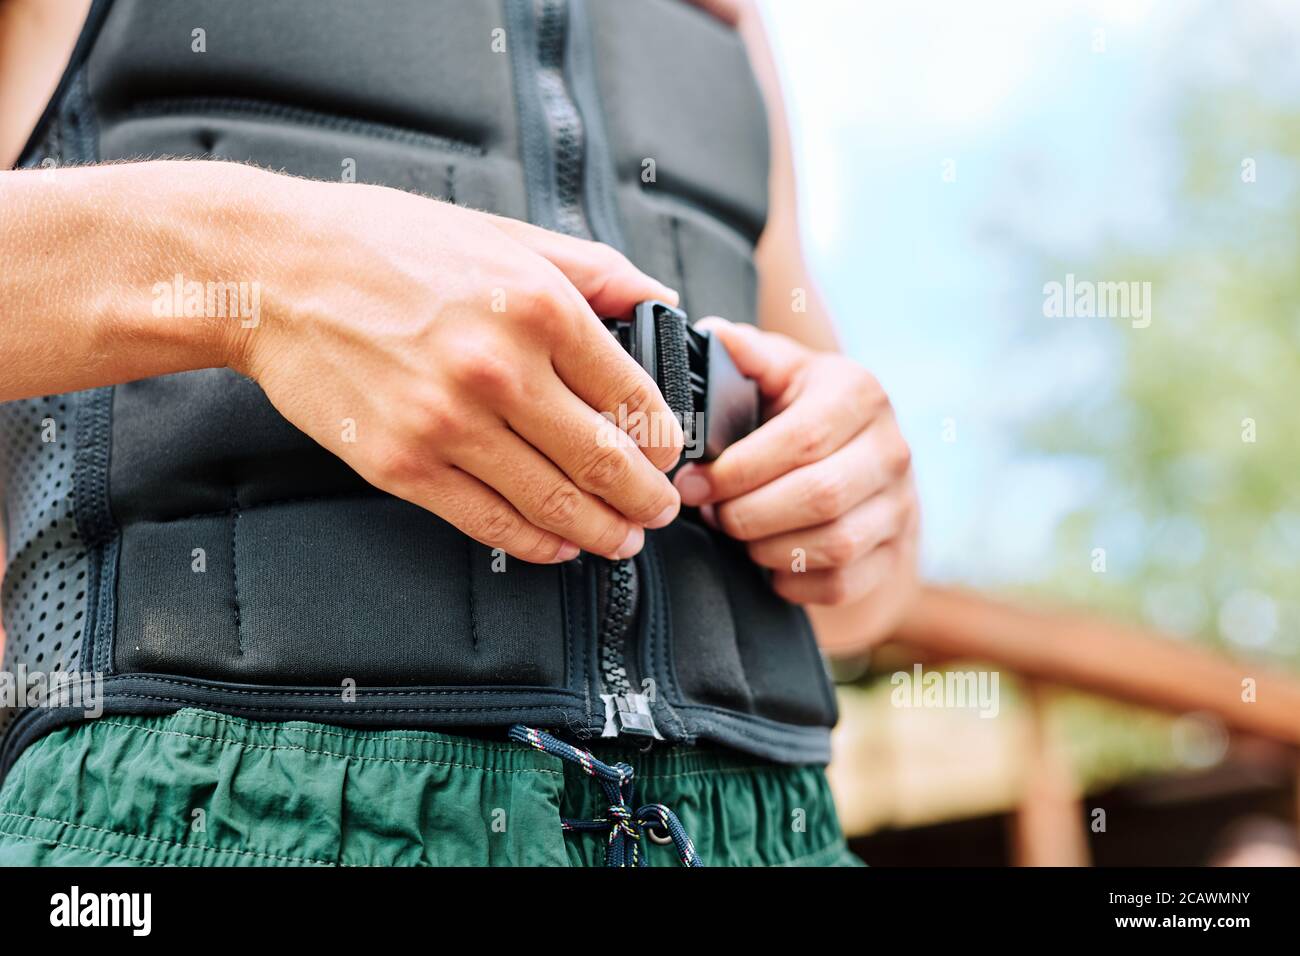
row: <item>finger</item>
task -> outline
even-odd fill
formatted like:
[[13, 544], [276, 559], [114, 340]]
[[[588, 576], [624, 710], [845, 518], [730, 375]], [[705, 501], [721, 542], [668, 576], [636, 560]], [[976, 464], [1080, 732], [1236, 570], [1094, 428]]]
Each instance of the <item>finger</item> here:
[[578, 555], [579, 547], [560, 536], [533, 525], [499, 494], [479, 480], [454, 467], [443, 466], [432, 473], [413, 502], [436, 513], [464, 533], [490, 548], [499, 548], [514, 557], [531, 563], [548, 564], [570, 560]]
[[644, 531], [596, 497], [578, 487], [550, 461], [503, 424], [486, 429], [474, 441], [456, 448], [453, 464], [489, 485], [514, 506], [527, 521], [576, 544], [585, 551], [615, 559], [629, 558], [639, 552], [644, 540]]
[[858, 437], [824, 459], [788, 472], [751, 492], [717, 505], [717, 517], [725, 532], [739, 540], [750, 541], [833, 521], [904, 475], [910, 463], [910, 453], [891, 421], [881, 421], [861, 432]]
[[764, 332], [750, 325], [733, 323], [716, 316], [706, 316], [695, 323], [695, 327], [717, 336], [722, 342], [739, 371], [756, 382], [762, 395], [769, 400], [778, 399], [793, 383], [798, 373], [806, 364], [811, 350], [784, 335]]
[[680, 460], [684, 439], [681, 425], [651, 377], [622, 347], [590, 310], [573, 322], [562, 343], [552, 354], [552, 365], [557, 375], [569, 389], [595, 411], [606, 415], [630, 436], [648, 460], [660, 471], [671, 470]]
[[493, 217], [494, 223], [514, 239], [554, 264], [583, 296], [599, 316], [621, 317], [629, 314], [637, 303], [650, 299], [657, 299], [676, 306], [679, 300], [675, 291], [637, 269], [624, 255], [608, 245], [568, 236], [513, 219]]
[[687, 464], [674, 478], [684, 504], [693, 506], [708, 502], [726, 501], [750, 492], [797, 468], [822, 460], [840, 448], [888, 406], [884, 394], [870, 377], [857, 375], [858, 389], [847, 394], [831, 382], [810, 384], [791, 404], [748, 435], [726, 449], [710, 464]]
[[523, 405], [504, 408], [506, 420], [513, 431], [557, 465], [580, 488], [600, 498], [631, 521], [649, 528], [664, 527], [676, 517], [680, 507], [678, 494], [669, 479], [652, 464], [628, 435], [579, 399], [557, 378], [539, 387]]
[[893, 539], [903, 532], [908, 520], [910, 506], [900, 488], [875, 495], [853, 508], [837, 521], [771, 536], [750, 543], [748, 550], [752, 560], [758, 565], [776, 570], [792, 570], [798, 564], [808, 571], [847, 566], [857, 561], [882, 544]]
[[782, 570], [773, 574], [772, 585], [777, 594], [791, 602], [801, 604], [842, 605], [866, 598], [887, 579], [897, 559], [897, 546], [891, 542], [872, 550], [864, 559], [842, 568], [797, 572]]

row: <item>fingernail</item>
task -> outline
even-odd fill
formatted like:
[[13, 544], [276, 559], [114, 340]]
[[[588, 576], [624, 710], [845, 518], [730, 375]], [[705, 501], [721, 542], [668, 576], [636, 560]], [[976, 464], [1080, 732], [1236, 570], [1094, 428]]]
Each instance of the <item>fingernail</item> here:
[[576, 544], [565, 541], [557, 553], [555, 560], [557, 562], [563, 562], [571, 560], [579, 555], [580, 550]]
[[678, 488], [682, 504], [688, 506], [697, 506], [707, 501], [711, 492], [711, 487], [707, 478], [696, 466], [688, 465], [680, 470], [674, 480], [674, 485]]
[[640, 526], [634, 526], [629, 532], [620, 546], [612, 556], [614, 559], [621, 560], [633, 557], [641, 550], [644, 540], [644, 532]]
[[675, 503], [663, 509], [654, 519], [646, 523], [645, 527], [651, 529], [656, 529], [664, 527], [671, 523], [677, 515], [680, 506]]

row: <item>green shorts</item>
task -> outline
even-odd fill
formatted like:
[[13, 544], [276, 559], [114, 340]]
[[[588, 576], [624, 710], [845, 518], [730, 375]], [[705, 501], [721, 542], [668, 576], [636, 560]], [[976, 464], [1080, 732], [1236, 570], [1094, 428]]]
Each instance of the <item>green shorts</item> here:
[[[500, 865], [603, 866], [606, 841], [601, 834], [563, 832], [560, 818], [603, 818], [604, 798], [594, 780], [574, 765], [519, 744], [411, 730], [365, 731], [304, 722], [264, 723], [187, 709], [165, 717], [105, 717], [49, 734], [25, 750], [0, 790], [0, 865]], [[636, 771], [637, 803], [663, 803], [678, 814], [706, 866], [855, 865], [843, 840], [824, 773], [820, 767], [788, 767], [714, 749], [657, 747], [648, 753], [594, 746], [602, 761], [627, 761]], [[651, 865], [677, 865], [674, 848], [642, 839]]]

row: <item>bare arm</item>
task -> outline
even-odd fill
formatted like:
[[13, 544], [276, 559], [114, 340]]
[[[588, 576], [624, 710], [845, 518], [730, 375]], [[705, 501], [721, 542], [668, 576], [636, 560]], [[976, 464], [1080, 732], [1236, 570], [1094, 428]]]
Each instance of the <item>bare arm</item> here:
[[[760, 12], [753, 0], [696, 0], [697, 4], [737, 28], [744, 40], [767, 107], [771, 145], [768, 224], [755, 252], [759, 277], [759, 323], [765, 331], [780, 333], [815, 351], [839, 351], [834, 322], [807, 267], [800, 238], [796, 180], [789, 129], [780, 82]], [[880, 542], [870, 571], [862, 571], [835, 590], [837, 601], [807, 587], [786, 595], [808, 604], [820, 644], [831, 653], [854, 654], [880, 641], [893, 631], [918, 592], [917, 555], [919, 511], [903, 445], [904, 472], [893, 482], [892, 506], [876, 505], [874, 527], [867, 519], [847, 517], [836, 523], [836, 547], [848, 547], [848, 538], [883, 534], [878, 528], [892, 521], [892, 535]], [[816, 535], [803, 531], [772, 536], [766, 543], [751, 544], [751, 554], [777, 571], [778, 590], [793, 547], [804, 545], [811, 554]], [[781, 371], [788, 366], [790, 379], [797, 378], [800, 357], [775, 348], [756, 353], [753, 359], [770, 377], [773, 396], [786, 396], [793, 382], [781, 379]], [[879, 439], [876, 450], [887, 457], [900, 455], [896, 442]], [[757, 508], [746, 508], [742, 523], [751, 526], [742, 532], [753, 538]], [[804, 487], [783, 477], [783, 493], [789, 498]], [[851, 485], [849, 479], [821, 476], [817, 481]], [[805, 310], [794, 309], [798, 289]], [[742, 510], [732, 505], [733, 527]], [[800, 441], [797, 435], [789, 434], [785, 443]], [[892, 412], [886, 407], [879, 413], [892, 419]], [[858, 506], [858, 515], [871, 506]]]
[[236, 206], [208, 193], [222, 181], [234, 186], [238, 179], [206, 177], [202, 164], [152, 163], [148, 164], [0, 173], [0, 384], [0, 401], [42, 394], [63, 392], [224, 363], [222, 330], [231, 323], [204, 318], [153, 314], [151, 291], [157, 282], [171, 282], [175, 273], [202, 279], [247, 274], [254, 266], [243, 262], [227, 238], [236, 227]]
[[[596, 314], [625, 315], [638, 300], [676, 297], [607, 247], [379, 186], [310, 182], [231, 163], [160, 162], [0, 173], [0, 400], [73, 390], [196, 368], [228, 366], [256, 380], [283, 415], [373, 484], [437, 514], [483, 543], [534, 563], [567, 560], [581, 550], [626, 559], [641, 550], [645, 527], [660, 527], [675, 518], [679, 499], [663, 472], [677, 461], [683, 436], [652, 380], [606, 331]], [[611, 423], [620, 406], [672, 426], [639, 446]]]

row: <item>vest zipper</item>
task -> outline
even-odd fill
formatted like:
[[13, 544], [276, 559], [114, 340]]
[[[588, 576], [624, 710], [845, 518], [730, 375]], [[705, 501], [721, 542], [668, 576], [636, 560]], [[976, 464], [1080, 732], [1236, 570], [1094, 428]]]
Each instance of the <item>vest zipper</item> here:
[[663, 739], [655, 726], [647, 696], [636, 691], [628, 673], [628, 639], [636, 619], [639, 594], [639, 577], [636, 563], [632, 560], [612, 561], [601, 560], [597, 567], [598, 581], [598, 653], [602, 678], [602, 700], [605, 706], [605, 721], [602, 737], [615, 737], [622, 733]]
[[[582, 238], [617, 242], [616, 236], [595, 235], [584, 206], [584, 177], [587, 145], [583, 119], [565, 75], [572, 36], [570, 0], [506, 0], [521, 127], [522, 157], [528, 190], [530, 218], [538, 225]], [[604, 737], [628, 734], [663, 739], [655, 726], [647, 697], [635, 690], [633, 639], [638, 600], [638, 572], [634, 561], [593, 560], [597, 580], [597, 648], [601, 678], [600, 696], [605, 706]]]

